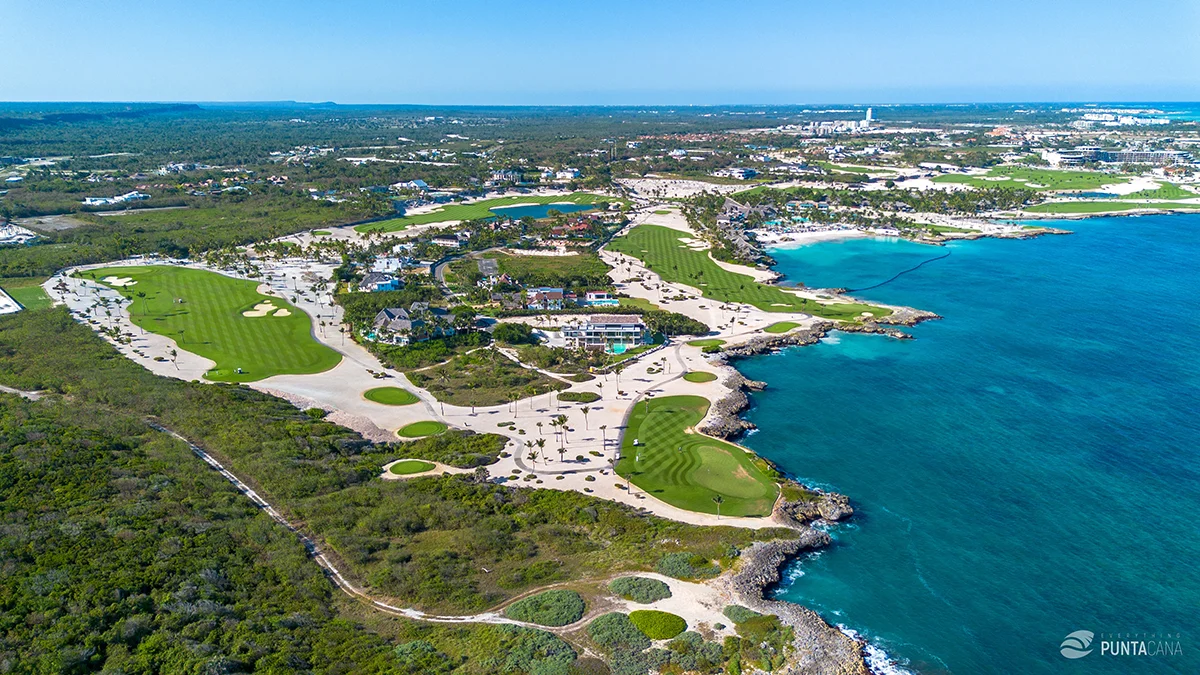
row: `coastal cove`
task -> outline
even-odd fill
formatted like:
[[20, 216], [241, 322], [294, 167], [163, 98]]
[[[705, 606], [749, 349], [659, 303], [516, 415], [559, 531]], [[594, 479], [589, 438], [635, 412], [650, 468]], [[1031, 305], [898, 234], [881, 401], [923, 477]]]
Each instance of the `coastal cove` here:
[[[771, 250], [785, 278], [816, 287], [866, 288], [947, 251], [952, 254], [859, 295], [864, 300], [922, 308], [945, 317], [910, 329], [917, 340], [903, 341], [835, 332], [819, 344], [735, 362], [745, 377], [770, 383], [745, 416], [760, 428], [743, 443], [802, 481], [849, 495], [858, 513], [853, 523], [832, 529], [833, 546], [793, 562], [774, 596], [810, 607], [831, 622], [860, 633], [910, 669], [921, 672], [1174, 673], [1200, 670], [1194, 626], [1200, 591], [1193, 562], [1200, 557], [1200, 454], [1200, 395], [1200, 317], [1194, 298], [1200, 287], [1200, 214], [1072, 220], [1073, 235], [1021, 241], [984, 239], [931, 247], [893, 239], [855, 239]], [[1095, 653], [1076, 663], [1058, 654], [1063, 637], [1076, 630], [1170, 637], [1183, 645], [1181, 656], [1115, 658]]]

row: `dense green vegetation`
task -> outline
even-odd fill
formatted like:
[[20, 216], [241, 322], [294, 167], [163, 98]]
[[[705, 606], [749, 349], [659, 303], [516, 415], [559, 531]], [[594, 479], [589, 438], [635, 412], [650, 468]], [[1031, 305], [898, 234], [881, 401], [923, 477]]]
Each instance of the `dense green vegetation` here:
[[[256, 290], [259, 282], [229, 277], [208, 271], [164, 265], [107, 268], [85, 272], [87, 276], [118, 290], [131, 302], [129, 309], [133, 322], [144, 329], [173, 339], [179, 347], [214, 361], [217, 365], [204, 376], [213, 381], [246, 382], [286, 373], [314, 373], [328, 370], [340, 363], [341, 355], [312, 338], [312, 321], [308, 315], [281, 298], [262, 295]], [[261, 316], [245, 316], [246, 311], [254, 314], [261, 303], [270, 303], [274, 309]], [[119, 286], [103, 281], [110, 277], [133, 280], [135, 285]]]
[[574, 255], [555, 256], [489, 254], [484, 257], [493, 257], [497, 259], [501, 274], [507, 274], [520, 284], [527, 286], [537, 286], [560, 287], [566, 289], [603, 288], [610, 286], [612, 282], [607, 273], [610, 268], [595, 253], [582, 252]]
[[473, 432], [460, 430], [449, 430], [442, 433], [407, 442], [396, 448], [396, 452], [405, 457], [416, 458], [433, 461], [460, 468], [472, 468], [495, 463], [507, 442], [506, 437], [495, 434], [478, 434]]
[[723, 614], [735, 624], [741, 624], [763, 615], [762, 614], [740, 605], [728, 605], [723, 610]]
[[584, 600], [575, 590], [556, 589], [543, 592], [517, 601], [505, 608], [504, 615], [518, 621], [553, 627], [560, 627], [574, 623], [582, 618], [586, 608]]
[[719, 565], [701, 555], [682, 552], [672, 552], [662, 556], [655, 567], [656, 571], [667, 576], [683, 580], [694, 580], [714, 577], [720, 574], [721, 569]]
[[555, 203], [594, 204], [611, 200], [611, 198], [589, 193], [577, 192], [566, 196], [523, 195], [482, 200], [467, 204], [461, 203], [452, 204], [440, 207], [430, 212], [361, 225], [356, 228], [359, 232], [392, 232], [402, 230], [410, 226], [441, 222], [474, 220], [496, 216], [490, 209], [525, 204], [551, 204]]
[[49, 276], [65, 266], [111, 261], [135, 255], [157, 253], [177, 257], [186, 257], [203, 251], [245, 245], [324, 225], [337, 225], [372, 217], [381, 212], [378, 204], [316, 202], [301, 194], [268, 191], [251, 197], [199, 203], [189, 208], [157, 211], [135, 211], [124, 215], [104, 217], [82, 214], [76, 216], [88, 224], [81, 227], [44, 233], [44, 238], [33, 246], [0, 248], [0, 276]]
[[648, 268], [669, 282], [678, 282], [699, 288], [705, 297], [724, 302], [743, 302], [769, 312], [802, 312], [831, 319], [854, 320], [866, 313], [879, 317], [888, 315], [889, 310], [862, 304], [841, 303], [823, 304], [774, 287], [758, 283], [750, 277], [728, 271], [716, 264], [705, 251], [693, 250], [679, 240], [684, 236], [680, 231], [660, 226], [640, 225], [610, 242], [609, 249], [643, 260]]
[[418, 438], [430, 436], [435, 436], [444, 432], [447, 430], [447, 426], [443, 423], [436, 421], [429, 420], [427, 421], [420, 421], [411, 423], [402, 427], [396, 432], [399, 436], [407, 438]]
[[654, 640], [670, 639], [682, 633], [687, 627], [686, 621], [677, 615], [657, 610], [635, 610], [629, 614], [629, 619], [638, 629], [648, 637]]
[[696, 396], [670, 396], [639, 403], [630, 414], [622, 441], [621, 458], [616, 467], [618, 474], [660, 500], [687, 510], [735, 516], [765, 516], [770, 514], [779, 491], [772, 473], [768, 473], [764, 463], [738, 446], [689, 431], [699, 423], [708, 410], [709, 400]]
[[414, 404], [420, 401], [419, 397], [407, 390], [399, 387], [380, 387], [367, 390], [363, 395], [365, 399], [385, 405], [398, 406], [402, 406]]
[[643, 604], [649, 604], [672, 596], [670, 588], [667, 584], [659, 580], [645, 577], [631, 576], [616, 579], [609, 583], [609, 590], [625, 599]]
[[700, 371], [694, 371], [684, 374], [683, 379], [689, 382], [700, 383], [712, 382], [718, 379], [716, 374], [710, 372]]
[[566, 402], [591, 403], [600, 400], [600, 395], [592, 392], [585, 392], [565, 391], [558, 394], [558, 400]]
[[567, 384], [532, 370], [522, 367], [493, 349], [481, 349], [476, 351], [455, 356], [449, 363], [426, 370], [411, 372], [407, 375], [414, 385], [426, 389], [440, 401], [458, 406], [490, 406], [566, 388]]
[[[135, 435], [147, 433], [139, 420], [149, 416], [202, 445], [234, 472], [255, 482], [256, 489], [324, 542], [361, 586], [404, 604], [458, 612], [483, 610], [527, 589], [554, 582], [652, 567], [666, 549], [709, 558], [728, 557], [754, 540], [795, 536], [791, 531], [695, 527], [640, 514], [632, 508], [573, 492], [520, 489], [478, 481], [471, 475], [420, 477], [404, 481], [378, 481], [384, 463], [397, 457], [447, 461], [454, 432], [400, 446], [375, 446], [341, 427], [307, 415], [283, 401], [240, 386], [190, 383], [156, 376], [114, 353], [112, 348], [58, 309], [0, 317], [0, 382], [23, 389], [50, 391], [50, 400], [69, 390], [70, 403], [95, 418], [122, 420]], [[456, 435], [496, 451], [491, 435]], [[193, 473], [204, 467], [198, 460], [187, 465]], [[89, 480], [97, 475], [88, 463]]]
[[389, 472], [396, 475], [409, 475], [426, 472], [436, 468], [433, 463], [421, 460], [410, 459], [399, 461], [391, 465], [388, 469]]

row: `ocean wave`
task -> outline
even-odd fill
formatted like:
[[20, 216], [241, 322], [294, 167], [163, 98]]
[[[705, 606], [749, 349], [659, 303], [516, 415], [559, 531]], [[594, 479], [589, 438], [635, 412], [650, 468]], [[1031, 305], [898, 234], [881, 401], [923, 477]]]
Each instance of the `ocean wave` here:
[[870, 671], [878, 675], [915, 675], [914, 671], [908, 669], [898, 661], [894, 659], [880, 646], [853, 629], [841, 624], [836, 624], [837, 629], [852, 639], [864, 641], [864, 648], [865, 660]]
[[823, 343], [835, 345], [841, 343], [841, 337], [831, 334], [826, 335], [818, 340]]

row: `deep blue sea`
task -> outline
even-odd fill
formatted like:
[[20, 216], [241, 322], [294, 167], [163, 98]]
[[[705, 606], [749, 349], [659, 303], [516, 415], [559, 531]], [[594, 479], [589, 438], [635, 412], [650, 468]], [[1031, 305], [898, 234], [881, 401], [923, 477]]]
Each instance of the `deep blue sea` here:
[[[1076, 233], [1024, 241], [984, 240], [951, 244], [951, 255], [860, 296], [935, 311], [945, 318], [915, 327], [915, 341], [836, 333], [817, 345], [741, 361], [738, 369], [771, 385], [754, 399], [747, 417], [761, 427], [744, 442], [802, 480], [850, 495], [859, 512], [852, 523], [834, 528], [835, 546], [798, 561], [776, 594], [811, 607], [832, 622], [857, 631], [909, 670], [939, 673], [1200, 673], [1200, 214], [1078, 220], [1059, 225]], [[779, 272], [814, 286], [864, 288], [948, 250], [901, 241], [867, 239], [774, 250]], [[1101, 656], [1101, 640], [1132, 633], [1151, 641], [1179, 642], [1182, 656]], [[1094, 631], [1093, 653], [1072, 661], [1059, 654], [1064, 637], [1077, 630]]]

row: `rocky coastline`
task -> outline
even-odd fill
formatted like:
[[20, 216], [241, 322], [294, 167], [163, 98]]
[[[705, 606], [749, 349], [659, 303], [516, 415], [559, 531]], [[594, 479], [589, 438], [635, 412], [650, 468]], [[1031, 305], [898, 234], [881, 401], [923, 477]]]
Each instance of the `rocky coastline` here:
[[760, 613], [777, 615], [781, 622], [794, 630], [793, 650], [783, 672], [789, 675], [869, 675], [861, 642], [851, 638], [829, 624], [813, 611], [794, 603], [767, 599], [764, 592], [780, 580], [782, 565], [802, 552], [827, 546], [831, 540], [827, 533], [803, 525], [798, 539], [755, 543], [742, 552], [738, 569], [726, 581], [726, 592], [740, 604]]

